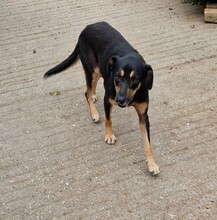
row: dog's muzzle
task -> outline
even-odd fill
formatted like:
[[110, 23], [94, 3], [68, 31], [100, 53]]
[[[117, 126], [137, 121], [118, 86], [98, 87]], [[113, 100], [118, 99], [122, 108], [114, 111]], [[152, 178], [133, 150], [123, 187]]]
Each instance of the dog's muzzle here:
[[127, 100], [125, 96], [116, 96], [115, 100], [117, 103], [119, 107], [123, 108], [128, 106], [132, 103], [132, 99], [128, 100], [128, 98]]

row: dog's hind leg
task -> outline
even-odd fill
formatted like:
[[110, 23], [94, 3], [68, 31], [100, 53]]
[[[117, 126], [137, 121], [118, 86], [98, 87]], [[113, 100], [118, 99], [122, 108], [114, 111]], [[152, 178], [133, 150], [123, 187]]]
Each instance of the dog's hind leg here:
[[79, 52], [80, 59], [82, 63], [85, 73], [86, 80], [87, 90], [85, 94], [89, 107], [91, 115], [92, 118], [95, 123], [99, 121], [99, 115], [95, 106], [94, 103], [96, 100], [96, 90], [97, 82], [99, 78], [99, 75], [96, 70], [98, 69], [97, 67], [97, 63], [95, 55], [86, 43], [86, 42], [81, 41], [79, 42], [79, 46], [80, 54]]
[[93, 75], [92, 86], [92, 99], [94, 103], [97, 101], [97, 97], [96, 92], [97, 83], [101, 76], [101, 74], [99, 70], [99, 68], [95, 68], [94, 71], [95, 72], [91, 75]]
[[93, 73], [92, 76], [93, 76], [90, 85], [88, 85], [90, 83], [87, 83], [87, 91], [85, 94], [87, 101], [89, 105], [90, 112], [93, 120], [95, 123], [99, 121], [99, 115], [96, 108], [94, 103], [95, 103], [97, 99], [95, 89], [96, 91], [96, 87], [98, 79], [95, 75], [95, 73]]

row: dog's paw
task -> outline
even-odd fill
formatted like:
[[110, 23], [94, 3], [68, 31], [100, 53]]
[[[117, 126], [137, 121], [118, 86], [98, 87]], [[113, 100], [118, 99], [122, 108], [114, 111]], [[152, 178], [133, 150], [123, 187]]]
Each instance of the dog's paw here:
[[92, 118], [94, 123], [98, 123], [100, 119], [99, 114], [97, 113], [93, 115], [92, 114]]
[[105, 141], [107, 144], [111, 144], [111, 145], [116, 143], [116, 138], [114, 134], [106, 134], [105, 137]]
[[159, 174], [160, 172], [160, 170], [156, 163], [154, 161], [150, 162], [147, 161], [148, 168], [151, 175], [155, 176]]
[[92, 95], [92, 99], [94, 103], [96, 103], [98, 99], [97, 96], [98, 95]]

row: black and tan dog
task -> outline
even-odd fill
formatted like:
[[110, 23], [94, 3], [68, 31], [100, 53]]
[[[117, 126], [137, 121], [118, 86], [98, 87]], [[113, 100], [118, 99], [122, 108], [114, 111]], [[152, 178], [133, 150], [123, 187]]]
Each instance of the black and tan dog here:
[[68, 58], [58, 65], [45, 73], [44, 78], [47, 78], [66, 69], [76, 62], [79, 57], [84, 69], [86, 78], [87, 90], [85, 94], [93, 121], [98, 123], [99, 119], [99, 115], [94, 104], [97, 100], [96, 91], [97, 82], [101, 76], [104, 80], [105, 95], [104, 98], [105, 120], [105, 141], [109, 144], [113, 144], [117, 141], [112, 129], [111, 112], [112, 106], [116, 104], [121, 107], [134, 106], [138, 114], [140, 127], [143, 139], [146, 146], [145, 150], [148, 167], [151, 174], [156, 175], [159, 173], [159, 169], [153, 158], [150, 141], [149, 119], [147, 114], [149, 99], [149, 91], [152, 87], [153, 81], [153, 72], [151, 66], [146, 64], [142, 57], [124, 38], [121, 34], [108, 24], [105, 22], [100, 22], [88, 26], [82, 31], [79, 37], [78, 42], [73, 52]]

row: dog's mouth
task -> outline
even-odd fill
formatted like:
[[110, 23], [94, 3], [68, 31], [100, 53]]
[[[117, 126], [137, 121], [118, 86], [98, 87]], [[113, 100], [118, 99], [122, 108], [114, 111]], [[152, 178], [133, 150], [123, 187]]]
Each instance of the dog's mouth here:
[[124, 103], [118, 103], [118, 106], [122, 108], [126, 107], [128, 105]]
[[117, 101], [118, 106], [122, 108], [131, 106], [132, 102], [133, 102], [133, 98], [129, 99], [131, 100], [127, 100], [124, 102], [119, 102]]

